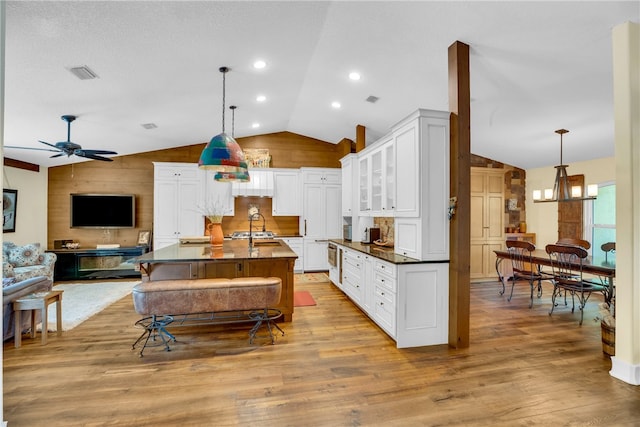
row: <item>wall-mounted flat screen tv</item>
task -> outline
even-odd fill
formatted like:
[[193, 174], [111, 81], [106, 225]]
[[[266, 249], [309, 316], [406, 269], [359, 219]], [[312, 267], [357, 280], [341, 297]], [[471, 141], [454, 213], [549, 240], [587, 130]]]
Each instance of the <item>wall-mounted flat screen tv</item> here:
[[70, 194], [70, 224], [71, 228], [99, 228], [103, 229], [118, 228], [135, 228], [135, 195], [129, 194]]

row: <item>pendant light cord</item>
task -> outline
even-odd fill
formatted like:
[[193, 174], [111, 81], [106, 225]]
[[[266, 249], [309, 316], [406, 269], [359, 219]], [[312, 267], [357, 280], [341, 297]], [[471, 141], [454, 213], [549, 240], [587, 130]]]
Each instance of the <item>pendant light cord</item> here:
[[225, 113], [226, 91], [226, 74], [229, 70], [228, 67], [220, 67], [219, 70], [223, 75], [222, 101], [222, 133], [225, 133]]

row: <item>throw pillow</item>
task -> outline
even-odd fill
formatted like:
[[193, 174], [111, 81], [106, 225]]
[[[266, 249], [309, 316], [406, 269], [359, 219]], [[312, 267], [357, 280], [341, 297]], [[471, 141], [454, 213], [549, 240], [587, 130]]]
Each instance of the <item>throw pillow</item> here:
[[3, 262], [3, 275], [2, 273], [3, 278], [7, 278], [14, 277], [15, 273], [14, 272], [13, 265], [8, 262], [4, 261], [6, 262]]
[[18, 246], [10, 250], [9, 257], [8, 261], [15, 267], [23, 267], [28, 266], [37, 265], [38, 259], [41, 253], [40, 250], [40, 243], [33, 243], [22, 246]]
[[15, 283], [16, 280], [15, 277], [11, 277], [7, 278], [3, 278], [3, 288]]

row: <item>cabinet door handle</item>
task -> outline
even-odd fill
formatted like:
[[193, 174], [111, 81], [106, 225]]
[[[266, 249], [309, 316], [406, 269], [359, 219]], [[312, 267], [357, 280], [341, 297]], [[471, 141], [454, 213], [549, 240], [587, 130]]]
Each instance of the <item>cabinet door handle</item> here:
[[304, 234], [306, 237], [307, 233], [307, 221], [305, 218], [304, 223]]

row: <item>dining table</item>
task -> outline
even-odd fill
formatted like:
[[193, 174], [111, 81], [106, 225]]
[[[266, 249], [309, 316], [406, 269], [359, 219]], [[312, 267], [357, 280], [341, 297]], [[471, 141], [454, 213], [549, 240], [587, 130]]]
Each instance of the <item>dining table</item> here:
[[[607, 258], [603, 254], [600, 256], [587, 256], [582, 262], [582, 272], [585, 274], [598, 277], [602, 282], [605, 287], [603, 293], [605, 301], [610, 304], [615, 296], [615, 286], [614, 282], [616, 266], [615, 259]], [[538, 270], [544, 273], [543, 267], [547, 267], [552, 268], [552, 263], [550, 258], [546, 251], [542, 249], [535, 249], [531, 254], [531, 262], [537, 266]], [[509, 259], [510, 255], [508, 250], [494, 250], [496, 257], [495, 265], [498, 276], [503, 288], [502, 293], [505, 291], [505, 278], [504, 269], [501, 268], [501, 264], [504, 259]], [[553, 277], [552, 272], [548, 270], [547, 274], [543, 274], [543, 278], [547, 276], [550, 281]], [[580, 265], [576, 262], [575, 266], [579, 269]]]

